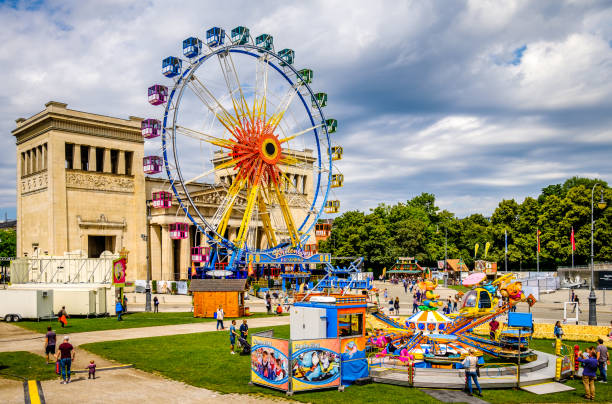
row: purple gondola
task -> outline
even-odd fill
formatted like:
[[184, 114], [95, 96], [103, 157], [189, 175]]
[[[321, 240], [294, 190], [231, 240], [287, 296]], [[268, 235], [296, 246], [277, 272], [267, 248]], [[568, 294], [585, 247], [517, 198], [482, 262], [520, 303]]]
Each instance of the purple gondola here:
[[147, 139], [158, 137], [160, 135], [161, 123], [159, 120], [153, 119], [144, 119], [141, 124], [141, 132], [143, 137]]
[[143, 158], [143, 170], [145, 174], [156, 174], [161, 172], [162, 168], [162, 164], [163, 162], [161, 157], [157, 156], [147, 156]]
[[176, 222], [178, 223], [173, 223], [169, 224], [169, 234], [171, 239], [186, 239], [188, 238], [189, 230], [189, 226], [187, 223], [181, 222]]
[[168, 97], [168, 87], [161, 85], [157, 84], [148, 88], [148, 99], [149, 103], [156, 106], [162, 104], [166, 102]]
[[172, 207], [172, 193], [164, 191], [159, 191], [157, 192], [153, 192], [152, 202], [153, 208], [159, 208], [166, 209]]
[[209, 251], [209, 247], [192, 247], [191, 250], [191, 261], [195, 263], [208, 262]]

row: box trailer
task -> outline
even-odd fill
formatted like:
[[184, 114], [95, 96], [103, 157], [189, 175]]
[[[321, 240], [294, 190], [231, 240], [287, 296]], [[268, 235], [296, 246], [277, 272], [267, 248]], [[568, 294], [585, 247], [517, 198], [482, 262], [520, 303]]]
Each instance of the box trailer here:
[[69, 316], [95, 316], [97, 313], [96, 307], [97, 291], [90, 289], [55, 289], [53, 310], [57, 313], [64, 306]]
[[0, 290], [0, 318], [6, 321], [19, 321], [22, 319], [39, 319], [50, 318], [54, 316], [54, 294], [52, 289], [46, 290], [31, 290], [9, 289]]

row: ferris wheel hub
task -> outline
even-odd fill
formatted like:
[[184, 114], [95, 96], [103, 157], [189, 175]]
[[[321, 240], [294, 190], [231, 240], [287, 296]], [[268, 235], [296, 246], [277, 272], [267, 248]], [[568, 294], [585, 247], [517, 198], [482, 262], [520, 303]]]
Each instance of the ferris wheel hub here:
[[276, 136], [267, 134], [260, 137], [260, 151], [259, 153], [263, 161], [269, 164], [276, 164], [279, 160], [281, 156], [281, 148], [280, 143]]

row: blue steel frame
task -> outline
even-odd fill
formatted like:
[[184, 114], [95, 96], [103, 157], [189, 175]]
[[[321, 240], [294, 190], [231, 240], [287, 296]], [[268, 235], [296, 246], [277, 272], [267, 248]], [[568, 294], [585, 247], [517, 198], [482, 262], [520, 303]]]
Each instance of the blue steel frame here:
[[[186, 215], [201, 233], [206, 234], [209, 240], [214, 244], [220, 243], [226, 248], [239, 253], [238, 259], [245, 263], [241, 256], [248, 248], [238, 251], [233, 243], [218, 233], [195, 207], [190, 195], [185, 186], [176, 154], [176, 143], [175, 136], [172, 136], [173, 155], [176, 163], [178, 179], [191, 205], [208, 230], [203, 229], [190, 213], [180, 197], [170, 172], [167, 150], [167, 129], [168, 117], [175, 93], [177, 97], [174, 110], [173, 123], [175, 123], [185, 85], [197, 69], [208, 59], [214, 55], [225, 52], [239, 53], [258, 58], [264, 53], [277, 60], [279, 64], [283, 61], [281, 57], [271, 51], [250, 44], [232, 45], [227, 44], [201, 57], [193, 65], [183, 71], [181, 75], [176, 79], [175, 84], [167, 99], [163, 122], [162, 135], [162, 146], [165, 170], [176, 198]], [[327, 139], [328, 145], [328, 183], [316, 216], [300, 240], [300, 246], [307, 240], [308, 234], [317, 222], [324, 209], [328, 197], [331, 184], [332, 169], [331, 144], [326, 125], [321, 126]], [[314, 198], [310, 208], [298, 231], [303, 229], [312, 213], [319, 195], [321, 181], [322, 155], [318, 131], [315, 127], [314, 131], [317, 148], [318, 160], [318, 172]], [[301, 93], [297, 93], [305, 108], [312, 126], [316, 125], [309, 107]], [[267, 61], [271, 66], [286, 79], [290, 86], [294, 85], [290, 78], [274, 63]], [[286, 65], [284, 67], [290, 69], [299, 80], [300, 76], [294, 66]], [[321, 106], [317, 105], [318, 112], [321, 117], [321, 123], [326, 122]], [[307, 82], [302, 83], [313, 98], [314, 93]], [[253, 251], [268, 252], [281, 248], [280, 244], [269, 249]], [[233, 271], [236, 261], [233, 256], [232, 263], [228, 269]], [[248, 50], [255, 50], [261, 54], [252, 53]]]

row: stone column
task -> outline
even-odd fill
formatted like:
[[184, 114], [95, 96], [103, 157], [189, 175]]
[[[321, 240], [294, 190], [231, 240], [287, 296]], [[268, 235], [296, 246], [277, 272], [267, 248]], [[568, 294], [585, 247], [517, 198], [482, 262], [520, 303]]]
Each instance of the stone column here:
[[110, 149], [106, 148], [104, 149], [103, 166], [103, 172], [106, 173], [110, 173], [111, 171], [111, 166]]
[[96, 157], [96, 147], [92, 146], [90, 146], [89, 151], [89, 171], [96, 171], [97, 169], [96, 162], [97, 164]]
[[151, 240], [148, 241], [151, 243], [151, 265], [152, 279], [158, 280], [162, 278], [162, 254], [161, 231], [161, 226], [157, 225], [151, 225]]
[[80, 170], [82, 169], [81, 160], [81, 149], [80, 145], [74, 143], [73, 148], [73, 169]]
[[162, 225], [161, 228], [161, 270], [161, 280], [173, 280], [173, 255], [172, 240], [169, 235], [168, 225]]
[[26, 167], [26, 175], [28, 175], [32, 173], [32, 156], [33, 152], [32, 150], [28, 150], [26, 153], [26, 158], [27, 162]]
[[117, 174], [124, 175], [126, 174], [125, 165], [125, 151], [121, 150], [120, 149], [118, 156], [118, 169]]
[[42, 154], [42, 169], [45, 170], [47, 169], [47, 143], [43, 144], [41, 148]]
[[180, 256], [179, 263], [180, 267], [179, 269], [180, 275], [180, 279], [188, 279], [187, 271], [191, 264], [190, 253], [190, 247], [193, 243], [190, 237], [186, 239], [180, 240]]

